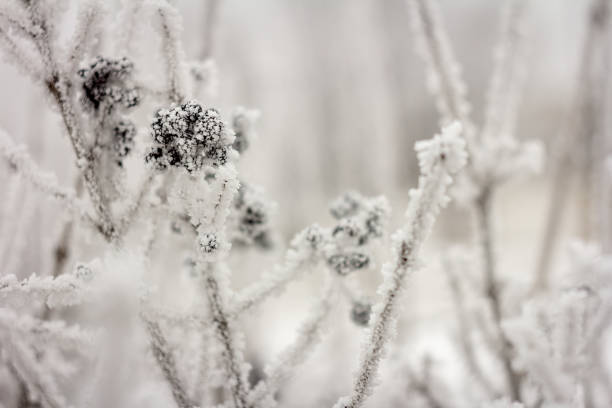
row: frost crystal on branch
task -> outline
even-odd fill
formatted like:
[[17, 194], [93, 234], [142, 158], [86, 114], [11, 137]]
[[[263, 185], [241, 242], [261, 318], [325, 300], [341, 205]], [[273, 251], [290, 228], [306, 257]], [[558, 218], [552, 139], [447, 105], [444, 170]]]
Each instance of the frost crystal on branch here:
[[447, 172], [451, 174], [458, 172], [467, 162], [467, 154], [465, 150], [466, 144], [464, 140], [460, 137], [462, 129], [460, 123], [456, 122], [445, 128], [443, 132], [434, 136], [432, 139], [418, 142], [415, 145], [421, 174], [425, 176], [432, 175], [435, 169], [441, 167]]

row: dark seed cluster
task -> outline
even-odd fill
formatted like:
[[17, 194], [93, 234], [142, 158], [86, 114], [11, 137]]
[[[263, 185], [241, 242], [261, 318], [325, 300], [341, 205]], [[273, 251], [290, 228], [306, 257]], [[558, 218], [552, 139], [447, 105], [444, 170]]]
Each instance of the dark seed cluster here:
[[126, 58], [116, 59], [109, 59], [98, 56], [95, 61], [85, 68], [78, 71], [78, 75], [82, 78], [83, 84], [82, 83], [84, 105], [91, 107], [94, 111], [104, 111], [108, 114], [117, 109], [125, 109], [133, 107], [139, 104], [140, 100], [140, 96], [138, 88], [132, 84], [133, 63]]
[[235, 139], [233, 145], [233, 147], [237, 152], [242, 154], [250, 145], [254, 133], [253, 126], [257, 114], [256, 112], [247, 110], [243, 108], [237, 108], [232, 117], [232, 128], [235, 134]]
[[346, 275], [356, 270], [366, 268], [370, 263], [370, 258], [365, 252], [365, 247], [371, 240], [382, 236], [384, 228], [384, 223], [388, 213], [388, 208], [385, 200], [381, 198], [367, 198], [355, 192], [347, 192], [333, 202], [330, 208], [331, 215], [338, 220], [337, 224], [332, 228], [329, 249], [326, 253], [328, 265], [336, 272], [341, 275]]
[[206, 233], [201, 235], [199, 242], [201, 250], [207, 254], [212, 254], [216, 252], [219, 247], [219, 243], [215, 234], [210, 233]]
[[352, 321], [359, 326], [366, 326], [369, 324], [371, 312], [372, 312], [372, 308], [371, 304], [363, 302], [355, 301], [352, 306], [350, 313]]
[[112, 151], [114, 151], [116, 163], [121, 167], [123, 167], [123, 160], [132, 150], [135, 143], [134, 141], [136, 133], [136, 127], [130, 120], [120, 120], [114, 124], [112, 128]]
[[369, 257], [363, 253], [355, 252], [351, 252], [347, 253], [340, 253], [332, 255], [328, 259], [328, 265], [339, 274], [343, 276], [347, 275], [353, 271], [367, 267], [369, 263]]
[[236, 233], [235, 238], [239, 243], [248, 244], [253, 244], [261, 248], [269, 248], [272, 244], [270, 234], [270, 215], [273, 205], [264, 197], [262, 193], [248, 184], [242, 182], [234, 202], [234, 209], [236, 217]]
[[385, 202], [378, 198], [366, 198], [355, 192], [347, 192], [333, 202], [330, 208], [331, 215], [339, 221], [332, 233], [333, 237], [342, 238], [346, 237], [356, 242], [354, 243], [359, 246], [367, 244], [371, 239], [381, 237], [384, 230], [384, 221], [388, 214], [388, 210]]
[[163, 170], [169, 167], [181, 167], [190, 172], [196, 171], [206, 166], [219, 166], [225, 164], [229, 159], [232, 149], [231, 144], [233, 140], [231, 132], [227, 132], [218, 112], [214, 109], [203, 109], [201, 105], [194, 101], [177, 106], [173, 106], [169, 109], [161, 109], [156, 113], [152, 126], [152, 134], [154, 141], [154, 145], [146, 157], [147, 162], [152, 163], [156, 169]]

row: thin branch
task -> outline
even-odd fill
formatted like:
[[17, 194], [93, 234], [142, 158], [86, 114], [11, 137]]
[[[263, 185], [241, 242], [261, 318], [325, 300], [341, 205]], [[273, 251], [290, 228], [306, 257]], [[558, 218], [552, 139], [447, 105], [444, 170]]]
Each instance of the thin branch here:
[[[609, 0], [593, 0], [588, 18], [588, 26], [582, 52], [581, 63], [575, 90], [575, 99], [572, 114], [561, 135], [559, 143], [559, 150], [560, 154], [555, 166], [548, 211], [539, 255], [537, 263], [533, 291], [541, 291], [548, 287], [552, 256], [558, 240], [560, 223], [567, 203], [573, 174], [577, 164], [574, 158], [578, 145], [584, 146], [584, 140], [591, 140], [603, 112], [601, 110], [603, 103], [597, 99], [601, 97], [599, 90], [605, 88], [601, 83], [606, 83], [601, 78], [593, 77], [593, 72], [600, 76], [607, 77], [607, 69], [597, 71], [593, 69], [608, 53], [609, 41], [609, 35], [605, 35], [608, 29], [609, 21]], [[586, 167], [592, 158], [583, 155], [584, 164]]]
[[298, 278], [301, 273], [308, 268], [308, 264], [314, 264], [313, 260], [309, 258], [302, 258], [300, 252], [290, 249], [286, 254], [284, 264], [275, 268], [272, 272], [263, 274], [261, 278], [251, 285], [242, 290], [236, 297], [231, 307], [231, 314], [235, 315], [239, 315], [248, 311], [260, 304], [272, 296], [279, 293], [291, 282]]
[[502, 363], [505, 373], [509, 392], [513, 401], [521, 401], [521, 375], [515, 371], [512, 365], [512, 346], [501, 327], [503, 317], [502, 312], [501, 295], [496, 276], [493, 244], [492, 229], [490, 220], [491, 214], [490, 208], [492, 196], [490, 189], [484, 189], [477, 201], [476, 214], [479, 230], [479, 235], [484, 264], [484, 286], [485, 294], [488, 298], [492, 314], [496, 335], [500, 342], [499, 357]]
[[469, 150], [473, 142], [473, 126], [469, 114], [471, 108], [466, 96], [467, 88], [461, 76], [461, 70], [449, 44], [448, 35], [444, 29], [442, 18], [436, 4], [431, 0], [409, 0], [412, 8], [412, 20], [417, 42], [417, 48], [425, 61], [428, 69], [428, 84], [431, 92], [436, 99], [436, 105], [443, 120], [447, 124], [453, 121], [458, 121], [462, 123], [464, 134]]
[[23, 145], [15, 145], [4, 131], [0, 130], [0, 154], [6, 159], [10, 166], [14, 168], [16, 172], [38, 190], [61, 202], [68, 210], [76, 214], [87, 223], [93, 226], [98, 230], [103, 229], [88, 213], [87, 206], [80, 200], [76, 196], [74, 191], [64, 187], [59, 186], [56, 177], [52, 174], [41, 171], [32, 159]]
[[234, 404], [236, 408], [245, 408], [253, 406], [248, 401], [249, 388], [244, 358], [237, 344], [236, 335], [235, 331], [233, 327], [235, 323], [228, 313], [225, 304], [226, 301], [220, 288], [220, 277], [218, 275], [217, 266], [210, 264], [205, 264], [202, 279], [203, 288], [207, 297], [210, 309], [212, 321], [217, 339], [220, 343], [223, 350], [222, 354], [224, 367], [228, 378], [228, 384]]
[[177, 10], [166, 1], [157, 10], [159, 15], [162, 27], [162, 37], [163, 47], [167, 67], [168, 87], [168, 95], [170, 102], [177, 103], [181, 103], [185, 98], [183, 73], [184, 65], [183, 67], [184, 56], [180, 41], [180, 16]]
[[465, 299], [459, 285], [459, 281], [455, 273], [450, 270], [452, 266], [449, 262], [445, 268], [451, 290], [453, 302], [459, 328], [459, 342], [463, 351], [462, 355], [465, 360], [468, 369], [473, 375], [484, 391], [490, 396], [496, 395], [495, 388], [486, 376], [477, 360], [476, 355], [471, 338], [471, 328], [465, 305]]
[[200, 51], [199, 59], [203, 61], [211, 57], [214, 44], [214, 36], [220, 3], [220, 0], [206, 0], [204, 10], [205, 11], [204, 16], [203, 30], [204, 30], [202, 41], [202, 47]]
[[99, 220], [99, 230], [109, 242], [117, 238], [108, 203], [103, 196], [98, 175], [94, 168], [94, 159], [86, 146], [83, 133], [79, 121], [77, 111], [74, 102], [73, 85], [66, 73], [61, 72], [52, 47], [49, 32], [49, 25], [37, 6], [29, 5], [28, 10], [30, 19], [33, 26], [37, 28], [36, 34], [31, 38], [41, 57], [48, 72], [44, 80], [46, 89], [56, 102], [63, 120], [76, 157], [78, 167], [81, 171], [91, 200]]
[[159, 324], [150, 317], [144, 314], [140, 314], [149, 335], [150, 344], [155, 358], [165, 378], [171, 389], [174, 400], [179, 408], [192, 408], [196, 405], [190, 399], [179, 378], [175, 360], [171, 352], [167, 341], [163, 334]]
[[445, 191], [453, 181], [449, 174], [454, 174], [464, 166], [466, 161], [465, 142], [459, 135], [462, 131], [461, 126], [456, 123], [443, 129], [441, 135], [437, 135], [431, 140], [418, 142], [416, 146], [421, 173], [418, 189], [412, 191], [407, 213], [408, 220], [405, 229], [399, 231], [395, 237], [394, 263], [383, 266], [383, 282], [379, 288], [382, 298], [373, 309], [371, 326], [367, 335], [367, 340], [351, 394], [338, 400], [334, 408], [356, 408], [362, 406], [366, 399], [372, 392], [380, 363], [384, 355], [385, 347], [392, 334], [392, 327], [395, 325], [400, 299], [407, 276], [416, 269], [420, 250], [433, 225], [441, 207], [449, 201]]
[[321, 338], [325, 323], [332, 309], [336, 296], [338, 282], [336, 277], [330, 275], [327, 279], [323, 292], [317, 302], [312, 308], [310, 313], [298, 330], [297, 337], [294, 342], [287, 347], [279, 354], [274, 363], [265, 369], [266, 375], [266, 379], [261, 381], [254, 389], [251, 394], [250, 398], [254, 405], [259, 405], [262, 399], [266, 397], [273, 399], [274, 394], [279, 388], [306, 359], [315, 346]]

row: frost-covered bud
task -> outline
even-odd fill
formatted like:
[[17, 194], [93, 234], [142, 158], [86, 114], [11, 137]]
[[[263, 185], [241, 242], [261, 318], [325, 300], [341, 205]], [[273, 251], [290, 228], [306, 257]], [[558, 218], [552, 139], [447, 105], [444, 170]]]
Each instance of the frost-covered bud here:
[[349, 240], [354, 239], [358, 237], [362, 234], [362, 230], [355, 219], [351, 218], [342, 219], [338, 225], [333, 229], [332, 234], [333, 237], [339, 240]]
[[243, 182], [240, 186], [234, 202], [235, 235], [234, 239], [245, 244], [255, 244], [263, 248], [267, 248], [271, 245], [270, 236], [270, 214], [274, 208], [274, 204], [265, 198], [261, 190]]
[[173, 105], [168, 109], [161, 109], [156, 113], [152, 126], [152, 134], [154, 141], [154, 145], [145, 159], [153, 164], [157, 170], [163, 170], [169, 167], [181, 167], [190, 172], [196, 171], [207, 165], [217, 167], [225, 164], [230, 158], [233, 152], [231, 145], [234, 139], [231, 131], [227, 131], [224, 123], [215, 109], [203, 109], [201, 105], [194, 100], [179, 106]]
[[345, 245], [351, 243], [358, 246], [365, 245], [372, 239], [381, 237], [384, 231], [386, 220], [390, 211], [388, 203], [383, 197], [371, 198], [364, 197], [356, 192], [347, 192], [333, 202], [330, 209], [333, 216], [340, 221], [333, 230], [333, 236], [339, 244]]
[[333, 217], [337, 219], [342, 219], [356, 214], [360, 207], [360, 204], [363, 198], [360, 194], [355, 192], [349, 191], [344, 194], [333, 201], [330, 206], [330, 211]]
[[211, 233], [204, 233], [199, 235], [199, 241], [200, 249], [206, 254], [214, 254], [219, 248], [219, 243], [216, 235]]
[[316, 251], [322, 248], [326, 241], [326, 236], [327, 232], [321, 227], [317, 224], [312, 224], [314, 225], [308, 227], [304, 230], [297, 234], [295, 238], [292, 240], [291, 245], [296, 248], [301, 248], [306, 247], [311, 250]]
[[356, 270], [364, 268], [368, 266], [369, 262], [369, 258], [366, 254], [355, 252], [350, 253], [345, 253], [335, 254], [329, 257], [327, 261], [329, 266], [333, 269], [340, 275], [344, 276]]
[[232, 127], [235, 134], [235, 139], [232, 147], [239, 153], [243, 153], [250, 145], [252, 140], [256, 137], [255, 130], [254, 131], [256, 121], [259, 116], [259, 112], [255, 110], [251, 110], [241, 107], [237, 107], [233, 113], [232, 122]]
[[366, 233], [360, 237], [360, 245], [366, 244], [370, 239], [379, 238], [383, 235], [386, 222], [390, 212], [390, 209], [386, 199], [382, 197], [370, 199], [368, 209], [365, 213], [364, 218]]
[[359, 301], [355, 301], [352, 305], [350, 313], [351, 320], [358, 326], [366, 326], [369, 324], [372, 308], [371, 304]]
[[415, 144], [419, 165], [422, 175], [429, 175], [436, 166], [438, 164], [449, 173], [456, 173], [466, 164], [467, 160], [466, 145], [465, 141], [461, 136], [462, 128], [459, 122], [455, 122], [443, 128], [441, 133], [436, 135], [431, 139], [420, 141]]
[[135, 144], [134, 140], [136, 135], [136, 128], [132, 121], [126, 120], [120, 120], [112, 126], [112, 149], [116, 156], [116, 161], [118, 165], [122, 167], [123, 163], [122, 159], [126, 157], [132, 150]]
[[82, 264], [78, 264], [75, 269], [74, 273], [76, 277], [85, 282], [89, 282], [93, 279], [94, 275], [94, 273], [91, 267], [87, 265]]
[[140, 96], [139, 89], [132, 82], [133, 63], [125, 58], [117, 59], [109, 59], [98, 56], [96, 60], [87, 67], [78, 71], [78, 75], [83, 79], [83, 99], [84, 105], [91, 107], [95, 111], [105, 110], [108, 114], [119, 107], [125, 109], [133, 107], [139, 104], [140, 100]]

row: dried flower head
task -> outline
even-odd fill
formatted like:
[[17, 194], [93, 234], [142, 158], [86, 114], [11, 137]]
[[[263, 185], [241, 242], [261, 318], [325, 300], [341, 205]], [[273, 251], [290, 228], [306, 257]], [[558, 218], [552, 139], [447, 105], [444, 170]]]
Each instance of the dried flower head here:
[[302, 231], [298, 233], [291, 243], [292, 246], [298, 248], [307, 248], [308, 250], [315, 251], [321, 250], [327, 240], [328, 230], [324, 229], [317, 224], [313, 224]]
[[361, 246], [367, 244], [371, 239], [381, 237], [384, 231], [386, 221], [390, 212], [389, 205], [384, 197], [367, 198], [356, 192], [347, 192], [335, 200], [330, 207], [330, 212], [339, 222], [333, 230], [332, 235], [338, 241], [347, 241], [351, 242], [355, 245]]
[[199, 240], [200, 247], [203, 252], [207, 254], [212, 254], [216, 252], [219, 247], [219, 244], [216, 235], [211, 233], [204, 233], [200, 235]]
[[78, 75], [82, 78], [83, 98], [84, 105], [91, 107], [95, 111], [99, 111], [103, 110], [107, 113], [110, 113], [119, 107], [125, 109], [133, 107], [139, 104], [140, 100], [139, 89], [132, 82], [131, 78], [134, 66], [132, 62], [125, 58], [117, 59], [109, 59], [98, 56], [94, 62], [87, 67], [78, 71]]
[[112, 128], [112, 142], [111, 146], [112, 150], [115, 154], [115, 159], [118, 165], [122, 167], [123, 165], [123, 158], [127, 157], [132, 150], [135, 144], [134, 140], [136, 133], [136, 128], [132, 121], [122, 119], [115, 123]]
[[251, 110], [241, 107], [237, 107], [233, 113], [232, 122], [232, 127], [235, 134], [235, 139], [233, 145], [233, 147], [237, 152], [242, 154], [250, 145], [255, 136], [255, 122], [259, 116], [259, 112], [255, 110]]
[[271, 245], [270, 234], [270, 214], [273, 210], [274, 204], [265, 198], [261, 190], [242, 181], [234, 202], [235, 227], [234, 240], [244, 244], [254, 244], [259, 247], [268, 249]]
[[230, 159], [233, 150], [231, 146], [233, 139], [232, 132], [227, 131], [224, 123], [215, 109], [204, 109], [194, 100], [178, 106], [174, 105], [169, 109], [161, 109], [156, 113], [152, 126], [152, 134], [154, 141], [154, 145], [145, 159], [150, 162], [159, 170], [163, 170], [169, 167], [181, 167], [190, 172], [199, 170], [205, 166], [222, 166]]

